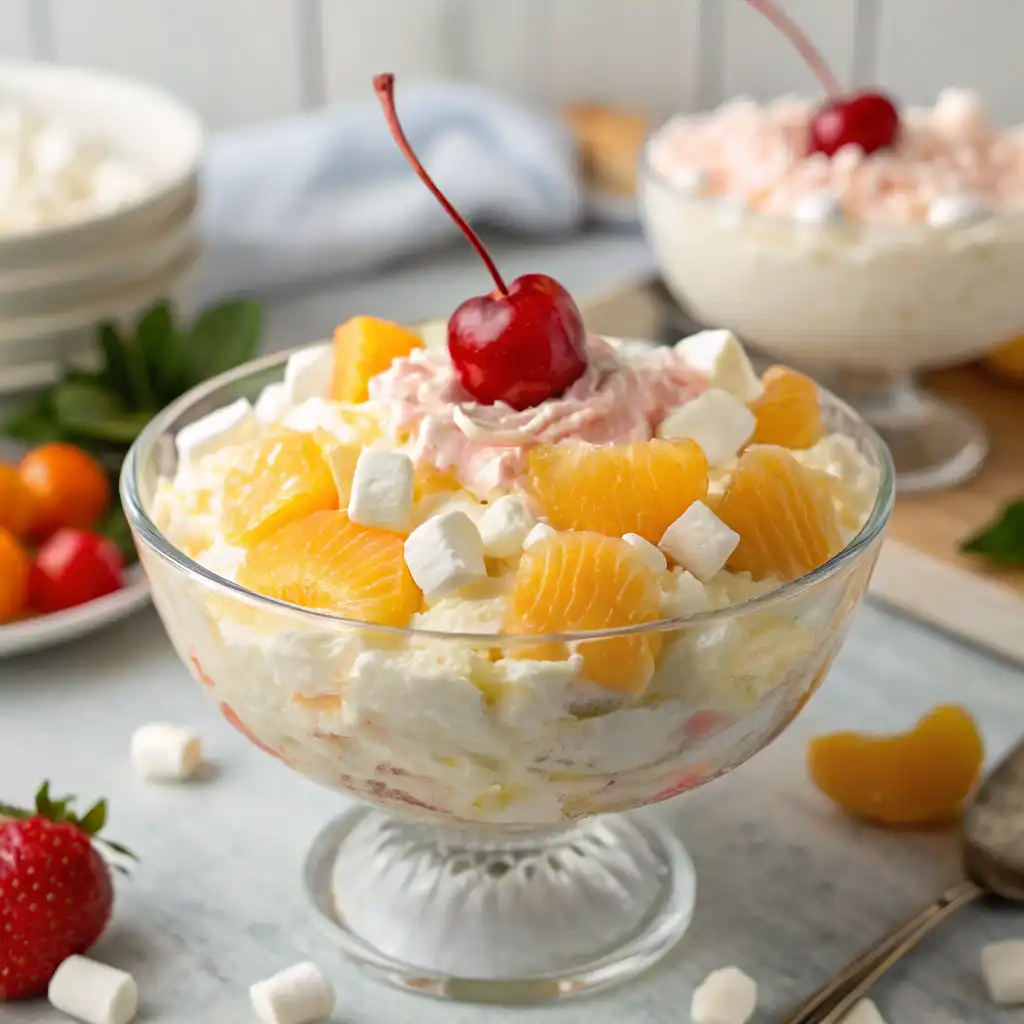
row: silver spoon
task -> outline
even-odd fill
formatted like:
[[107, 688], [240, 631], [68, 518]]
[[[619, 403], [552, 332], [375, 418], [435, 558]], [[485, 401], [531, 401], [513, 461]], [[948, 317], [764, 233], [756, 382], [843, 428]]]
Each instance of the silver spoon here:
[[961, 852], [965, 878], [879, 940], [787, 1016], [781, 1024], [838, 1024], [882, 975], [951, 914], [985, 895], [994, 895], [1013, 902], [1024, 902], [1024, 741], [1019, 742], [985, 779], [964, 813], [961, 825]]

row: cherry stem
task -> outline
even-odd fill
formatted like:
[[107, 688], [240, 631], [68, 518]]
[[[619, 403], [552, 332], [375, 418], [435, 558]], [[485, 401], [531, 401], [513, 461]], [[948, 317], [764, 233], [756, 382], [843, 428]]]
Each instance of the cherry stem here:
[[394, 95], [394, 74], [386, 73], [374, 77], [373, 86], [383, 109], [388, 126], [399, 148], [414, 170], [466, 237], [483, 261], [494, 280], [499, 292], [506, 297], [509, 293], [503, 278], [481, 239], [439, 189], [424, 168], [412, 148], [401, 126], [396, 109]]
[[803, 31], [786, 13], [771, 0], [747, 0], [748, 3], [780, 31], [798, 51], [822, 85], [829, 97], [834, 99], [842, 93], [842, 89], [837, 79], [818, 50]]

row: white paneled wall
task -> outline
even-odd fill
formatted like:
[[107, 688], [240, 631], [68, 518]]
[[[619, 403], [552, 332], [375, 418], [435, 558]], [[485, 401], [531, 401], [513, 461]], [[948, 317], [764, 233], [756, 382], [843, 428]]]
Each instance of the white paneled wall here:
[[[616, 102], [662, 115], [676, 109], [695, 109], [739, 92], [759, 97], [817, 88], [812, 77], [788, 44], [741, 0], [287, 0], [285, 0], [0, 0], [0, 56], [50, 59], [101, 66], [139, 76], [173, 90], [200, 108], [212, 126], [251, 121], [368, 93], [371, 74], [390, 69], [407, 77], [447, 75], [479, 81], [532, 102], [555, 104], [577, 101]], [[927, 101], [945, 84], [973, 85], [985, 91], [999, 120], [1024, 120], [1024, 84], [1018, 68], [1024, 29], [1024, 0], [782, 0], [787, 10], [813, 36], [843, 82], [875, 81], [909, 102]]]

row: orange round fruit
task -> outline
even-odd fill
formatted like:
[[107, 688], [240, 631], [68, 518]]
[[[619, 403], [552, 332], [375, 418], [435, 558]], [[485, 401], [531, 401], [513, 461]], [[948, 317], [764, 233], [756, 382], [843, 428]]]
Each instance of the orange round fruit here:
[[31, 494], [34, 507], [30, 533], [41, 540], [61, 528], [86, 530], [92, 528], [106, 511], [111, 499], [111, 488], [106, 472], [95, 458], [76, 446], [65, 443], [50, 443], [35, 449], [25, 456], [19, 467], [20, 478]]
[[32, 494], [23, 481], [16, 466], [0, 463], [0, 528], [6, 529], [17, 538], [26, 536], [32, 524], [34, 504]]
[[0, 625], [13, 621], [23, 615], [28, 606], [28, 595], [31, 560], [28, 554], [10, 531], [0, 527]]

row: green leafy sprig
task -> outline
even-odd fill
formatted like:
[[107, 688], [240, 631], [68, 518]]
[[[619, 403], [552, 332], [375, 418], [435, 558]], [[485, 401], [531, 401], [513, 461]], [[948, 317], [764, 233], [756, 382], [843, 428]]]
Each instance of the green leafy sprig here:
[[995, 564], [1006, 567], [1024, 567], [1024, 499], [1007, 503], [994, 520], [962, 543], [961, 550], [965, 553], [983, 556]]

